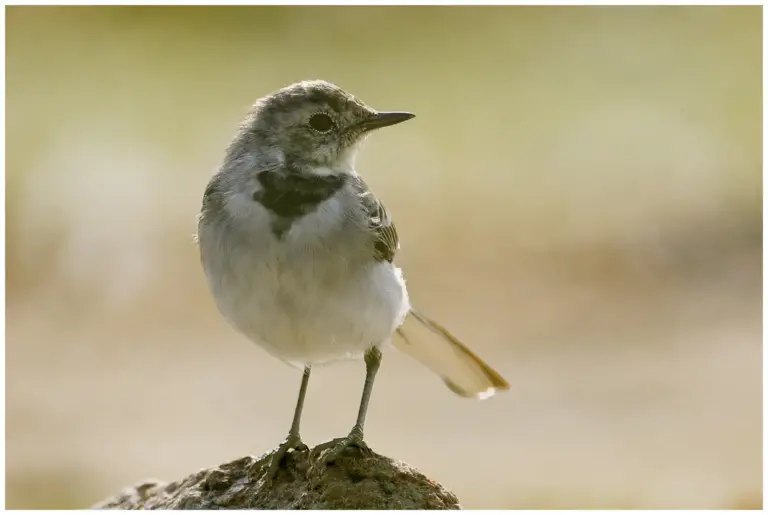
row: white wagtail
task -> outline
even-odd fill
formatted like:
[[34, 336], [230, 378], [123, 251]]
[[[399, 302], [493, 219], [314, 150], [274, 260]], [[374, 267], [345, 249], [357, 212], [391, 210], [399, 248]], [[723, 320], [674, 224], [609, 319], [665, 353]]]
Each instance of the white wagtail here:
[[[510, 387], [505, 380], [442, 327], [412, 308], [402, 274], [393, 262], [399, 244], [397, 232], [388, 212], [355, 171], [355, 156], [360, 144], [371, 131], [414, 118], [409, 112], [379, 112], [336, 86], [324, 81], [304, 81], [284, 88], [255, 102], [227, 149], [224, 163], [206, 186], [198, 223], [198, 240], [203, 267], [216, 304], [225, 318], [240, 332], [280, 360], [304, 370], [290, 433], [271, 459], [267, 480], [273, 477], [288, 450], [306, 450], [299, 433], [300, 418], [312, 365], [334, 360], [363, 357], [366, 364], [366, 378], [356, 423], [347, 437], [335, 440], [325, 462], [331, 463], [348, 445], [368, 449], [363, 441], [363, 426], [374, 379], [381, 360], [380, 347], [392, 341], [396, 332], [403, 338], [393, 344], [439, 375], [452, 391], [464, 397], [484, 398]], [[406, 316], [418, 321], [440, 338], [413, 341], [402, 331]]]

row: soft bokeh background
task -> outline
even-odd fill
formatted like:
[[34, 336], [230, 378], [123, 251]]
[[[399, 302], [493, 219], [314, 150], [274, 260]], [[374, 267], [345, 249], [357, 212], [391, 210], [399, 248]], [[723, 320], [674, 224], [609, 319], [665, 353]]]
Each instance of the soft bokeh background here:
[[[458, 399], [416, 362], [392, 350], [384, 355], [365, 434], [375, 450], [410, 463], [453, 489], [468, 508], [727, 508], [761, 507], [761, 166], [761, 8], [700, 8], [460, 8], [80, 8], [16, 7], [7, 9], [7, 442], [7, 506], [12, 508], [85, 507], [145, 477], [170, 479], [247, 454], [261, 454], [280, 443], [289, 425], [300, 376], [236, 334], [220, 318], [208, 293], [192, 237], [202, 193], [243, 113], [256, 98], [299, 79], [324, 77], [379, 108], [414, 111], [417, 119], [369, 138], [358, 168], [396, 216], [402, 241], [400, 257], [415, 303], [448, 326], [512, 381], [512, 391], [481, 403]], [[302, 433], [310, 445], [347, 433], [355, 415], [364, 373], [361, 363], [342, 363], [312, 375]]]

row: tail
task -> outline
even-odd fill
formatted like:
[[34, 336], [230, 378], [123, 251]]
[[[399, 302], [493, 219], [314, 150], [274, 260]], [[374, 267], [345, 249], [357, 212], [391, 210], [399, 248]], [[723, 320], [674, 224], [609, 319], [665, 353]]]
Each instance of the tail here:
[[[490, 397], [498, 390], [509, 390], [509, 384], [501, 375], [484, 362], [442, 326], [412, 309], [403, 325], [397, 329], [397, 334], [401, 337], [401, 341], [394, 341], [394, 345], [401, 351], [415, 359], [440, 376], [448, 387], [457, 395], [482, 399]], [[404, 328], [411, 317], [422, 324], [419, 328], [425, 328], [441, 338], [425, 336], [415, 341], [406, 336]]]

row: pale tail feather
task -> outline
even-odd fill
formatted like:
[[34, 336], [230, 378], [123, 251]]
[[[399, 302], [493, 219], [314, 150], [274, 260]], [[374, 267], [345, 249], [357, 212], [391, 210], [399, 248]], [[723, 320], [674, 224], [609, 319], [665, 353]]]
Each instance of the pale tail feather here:
[[[412, 309], [405, 322], [396, 332], [402, 338], [392, 340], [395, 347], [412, 357], [440, 376], [448, 387], [455, 393], [463, 397], [471, 397], [483, 399], [491, 396], [498, 390], [509, 390], [509, 385], [503, 377], [483, 361], [443, 327], [434, 321]], [[431, 334], [418, 337], [407, 336], [404, 329], [411, 318], [420, 323], [422, 327], [428, 329]], [[409, 334], [414, 330], [408, 329]]]

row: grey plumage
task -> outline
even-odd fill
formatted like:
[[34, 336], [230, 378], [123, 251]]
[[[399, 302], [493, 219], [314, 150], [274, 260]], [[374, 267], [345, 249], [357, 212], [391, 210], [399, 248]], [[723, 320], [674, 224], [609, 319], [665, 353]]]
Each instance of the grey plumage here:
[[[203, 267], [219, 310], [232, 325], [277, 358], [305, 369], [300, 395], [289, 437], [281, 446], [269, 475], [276, 471], [281, 457], [291, 448], [300, 448], [299, 421], [311, 365], [337, 359], [365, 357], [367, 376], [357, 424], [330, 454], [330, 460], [349, 445], [363, 446], [363, 424], [374, 377], [381, 359], [380, 347], [392, 341], [395, 330], [403, 334], [402, 324], [411, 310], [402, 273], [393, 263], [400, 242], [389, 212], [354, 170], [356, 149], [370, 131], [411, 119], [411, 113], [379, 112], [339, 88], [325, 81], [307, 81], [291, 85], [255, 102], [226, 151], [225, 162], [206, 187], [198, 223], [198, 239]], [[416, 312], [413, 317], [441, 339], [436, 343], [395, 344], [441, 376], [453, 391], [465, 396], [483, 396], [508, 387], [508, 383], [440, 326]]]

